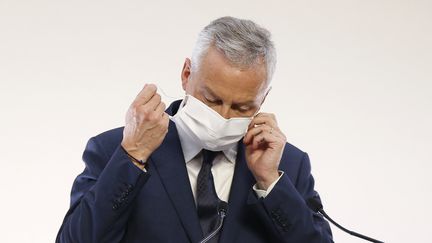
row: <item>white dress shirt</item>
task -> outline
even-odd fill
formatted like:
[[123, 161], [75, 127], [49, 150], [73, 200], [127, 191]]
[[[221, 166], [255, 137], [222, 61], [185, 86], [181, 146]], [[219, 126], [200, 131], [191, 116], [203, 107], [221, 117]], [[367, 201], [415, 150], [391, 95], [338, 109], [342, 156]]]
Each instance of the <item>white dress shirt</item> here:
[[[213, 165], [211, 169], [213, 176], [216, 192], [219, 198], [224, 201], [228, 202], [235, 166], [237, 153], [237, 142], [233, 146], [223, 151], [216, 156], [213, 161]], [[181, 144], [186, 165], [189, 179], [194, 198], [196, 199], [196, 187], [197, 179], [203, 160], [201, 151], [203, 148], [201, 144], [199, 144], [193, 139], [189, 135], [182, 126], [181, 123], [176, 123], [176, 126]], [[273, 188], [283, 174], [281, 171], [279, 178], [271, 184], [267, 190], [262, 190], [258, 189], [256, 183], [253, 187], [258, 197], [265, 197]], [[183, 102], [181, 102], [179, 110], [183, 106]], [[170, 117], [174, 122], [176, 121]]]

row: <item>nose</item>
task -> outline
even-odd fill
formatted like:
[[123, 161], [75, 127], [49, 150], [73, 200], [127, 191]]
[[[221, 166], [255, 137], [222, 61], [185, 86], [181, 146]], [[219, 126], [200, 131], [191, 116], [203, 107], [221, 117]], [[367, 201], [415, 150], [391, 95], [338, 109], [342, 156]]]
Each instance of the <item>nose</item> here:
[[231, 117], [231, 106], [228, 104], [222, 104], [220, 108], [218, 113], [223, 117], [226, 119], [232, 118]]

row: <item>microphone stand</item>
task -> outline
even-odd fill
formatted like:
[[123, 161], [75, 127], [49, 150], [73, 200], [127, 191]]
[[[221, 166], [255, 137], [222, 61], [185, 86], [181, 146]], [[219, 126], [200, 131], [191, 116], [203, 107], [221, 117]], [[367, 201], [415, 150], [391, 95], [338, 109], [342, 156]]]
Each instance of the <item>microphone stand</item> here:
[[314, 196], [314, 197], [308, 199], [306, 202], [310, 209], [312, 209], [314, 212], [319, 213], [325, 218], [337, 227], [343, 231], [349, 234], [354, 236], [371, 242], [378, 243], [385, 243], [383, 242], [364, 235], [358, 233], [347, 229], [340, 225], [336, 222], [324, 211], [323, 206], [318, 196]]
[[205, 243], [209, 241], [211, 239], [219, 232], [223, 225], [224, 220], [227, 214], [228, 209], [228, 205], [226, 202], [222, 201], [221, 201], [219, 205], [218, 213], [220, 217], [219, 220], [217, 228], [198, 243]]
[[376, 243], [384, 243], [384, 242], [377, 240], [367, 236], [361, 234], [347, 229], [340, 225], [327, 215], [325, 211], [322, 209], [321, 208], [318, 212], [320, 213], [328, 220], [337, 227], [343, 231], [349, 234], [365, 240]]

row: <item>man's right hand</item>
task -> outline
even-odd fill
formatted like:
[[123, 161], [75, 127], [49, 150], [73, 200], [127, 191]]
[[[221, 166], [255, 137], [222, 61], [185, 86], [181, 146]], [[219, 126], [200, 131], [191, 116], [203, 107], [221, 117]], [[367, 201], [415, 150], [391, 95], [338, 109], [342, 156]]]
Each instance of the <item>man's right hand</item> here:
[[125, 125], [123, 133], [123, 138], [121, 145], [130, 155], [137, 159], [146, 161], [153, 151], [157, 149], [160, 145], [168, 132], [169, 118], [165, 111], [166, 105], [161, 101], [161, 97], [157, 92], [157, 87], [153, 84], [146, 84], [137, 96], [129, 108], [126, 115]]

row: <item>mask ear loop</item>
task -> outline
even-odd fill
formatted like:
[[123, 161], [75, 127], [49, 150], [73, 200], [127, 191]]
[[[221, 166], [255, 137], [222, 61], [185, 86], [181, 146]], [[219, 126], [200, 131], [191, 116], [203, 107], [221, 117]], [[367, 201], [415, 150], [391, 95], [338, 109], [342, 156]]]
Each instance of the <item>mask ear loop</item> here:
[[[182, 97], [176, 97], [168, 95], [161, 87], [160, 85], [156, 84], [157, 90], [157, 91], [161, 91], [160, 92], [162, 99], [167, 105], [176, 100], [182, 99]], [[173, 117], [169, 115], [170, 120]]]
[[190, 95], [191, 97], [191, 95], [185, 92], [184, 100], [183, 105], [184, 106], [185, 106], [189, 98]]
[[[271, 90], [272, 88], [272, 86], [269, 86], [266, 91], [265, 94], [264, 98], [262, 99], [266, 99], [265, 98]], [[262, 101], [262, 103], [259, 108], [258, 110], [257, 108], [257, 112], [256, 110], [254, 114], [252, 117], [254, 117], [260, 112], [262, 104], [264, 103]]]
[[162, 92], [160, 93], [164, 96], [163, 97], [174, 100], [182, 99], [182, 97], [176, 96], [178, 97], [171, 96], [166, 93], [162, 88], [160, 85], [155, 85], [157, 86], [157, 90], [160, 91]]

